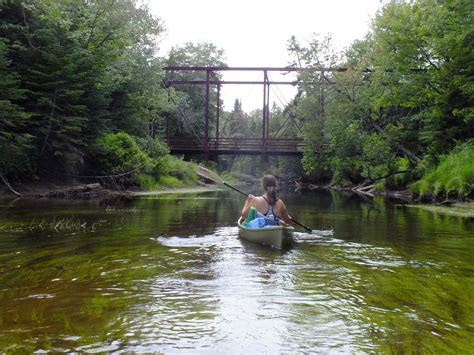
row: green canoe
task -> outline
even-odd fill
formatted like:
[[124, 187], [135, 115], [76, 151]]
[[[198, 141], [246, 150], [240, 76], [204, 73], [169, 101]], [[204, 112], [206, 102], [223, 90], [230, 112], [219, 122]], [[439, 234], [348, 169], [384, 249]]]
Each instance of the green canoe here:
[[242, 225], [242, 218], [238, 219], [239, 237], [247, 241], [264, 245], [270, 246], [277, 249], [281, 249], [291, 245], [292, 241], [292, 236], [294, 231], [293, 227], [286, 224], [278, 226], [274, 226], [261, 228], [247, 228]]

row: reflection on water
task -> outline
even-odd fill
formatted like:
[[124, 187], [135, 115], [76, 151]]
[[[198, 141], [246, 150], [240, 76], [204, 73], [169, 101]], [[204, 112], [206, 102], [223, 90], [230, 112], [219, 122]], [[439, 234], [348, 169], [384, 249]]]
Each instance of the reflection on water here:
[[280, 251], [241, 241], [235, 224], [243, 199], [230, 192], [207, 192], [198, 195], [146, 196], [131, 200], [87, 201], [15, 201], [14, 205], [2, 204], [0, 212], [0, 348], [7, 353], [42, 351], [67, 352], [112, 352], [117, 351], [174, 353], [184, 351], [220, 353], [391, 352], [456, 352], [471, 353], [474, 349], [474, 261], [474, 228], [471, 220], [438, 215], [397, 205], [381, 200], [362, 200], [357, 196], [331, 192], [316, 192], [296, 196], [289, 193], [284, 197], [293, 214], [304, 224], [320, 230], [334, 229], [334, 235], [297, 233], [292, 249]]

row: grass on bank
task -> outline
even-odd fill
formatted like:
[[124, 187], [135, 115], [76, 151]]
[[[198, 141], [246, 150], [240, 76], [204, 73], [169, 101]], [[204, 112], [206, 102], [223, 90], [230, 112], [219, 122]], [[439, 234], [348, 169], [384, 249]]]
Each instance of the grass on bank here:
[[435, 169], [429, 172], [420, 180], [412, 184], [412, 188], [419, 193], [421, 197], [449, 197], [460, 198], [468, 196], [474, 192], [474, 141], [472, 141], [461, 145], [455, 149], [449, 154], [443, 157]]

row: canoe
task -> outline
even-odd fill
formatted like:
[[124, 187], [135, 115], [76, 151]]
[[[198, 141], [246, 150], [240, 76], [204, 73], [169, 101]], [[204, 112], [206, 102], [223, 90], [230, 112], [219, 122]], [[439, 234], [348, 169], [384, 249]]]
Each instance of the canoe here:
[[286, 224], [277, 226], [272, 226], [261, 228], [247, 228], [242, 225], [242, 216], [238, 221], [239, 237], [247, 241], [264, 245], [270, 246], [277, 249], [282, 249], [290, 245], [291, 245], [294, 228]]

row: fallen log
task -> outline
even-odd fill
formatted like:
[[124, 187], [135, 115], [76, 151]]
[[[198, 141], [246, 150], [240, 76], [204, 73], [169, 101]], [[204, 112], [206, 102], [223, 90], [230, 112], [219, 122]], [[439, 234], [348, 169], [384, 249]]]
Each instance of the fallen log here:
[[375, 186], [375, 184], [371, 184], [371, 185], [360, 187], [361, 188], [357, 187], [353, 190], [355, 191], [362, 192], [373, 189]]
[[99, 183], [94, 183], [90, 184], [87, 184], [69, 187], [64, 189], [60, 189], [43, 192], [39, 194], [39, 197], [70, 197], [89, 196], [103, 191], [104, 190], [103, 186]]

